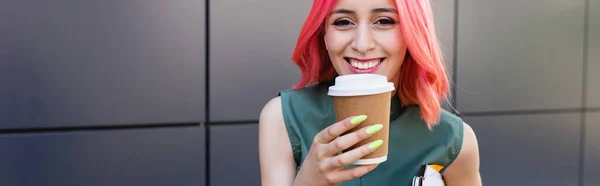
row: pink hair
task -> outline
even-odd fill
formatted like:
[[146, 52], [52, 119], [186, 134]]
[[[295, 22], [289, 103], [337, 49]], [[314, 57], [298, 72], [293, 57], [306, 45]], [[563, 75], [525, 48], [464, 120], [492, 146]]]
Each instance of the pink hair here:
[[[412, 104], [419, 104], [422, 117], [430, 129], [438, 123], [441, 110], [440, 100], [447, 98], [449, 91], [449, 81], [446, 74], [443, 56], [435, 30], [432, 10], [429, 0], [395, 0], [399, 13], [401, 29], [408, 48], [407, 54], [401, 68], [398, 94], [404, 106]], [[334, 79], [337, 74], [332, 66], [324, 44], [324, 22], [328, 14], [335, 5], [336, 0], [314, 0], [312, 8], [300, 32], [296, 46], [291, 59], [301, 68], [301, 81], [292, 89], [299, 89], [308, 85]]]

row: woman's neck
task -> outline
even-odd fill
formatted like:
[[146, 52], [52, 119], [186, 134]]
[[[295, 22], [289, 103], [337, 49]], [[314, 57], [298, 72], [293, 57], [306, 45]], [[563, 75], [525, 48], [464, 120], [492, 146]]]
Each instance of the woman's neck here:
[[400, 76], [398, 72], [397, 75], [396, 75], [389, 80], [390, 81], [394, 84], [394, 90], [392, 92], [392, 96], [398, 95], [397, 94], [397, 93], [399, 89]]

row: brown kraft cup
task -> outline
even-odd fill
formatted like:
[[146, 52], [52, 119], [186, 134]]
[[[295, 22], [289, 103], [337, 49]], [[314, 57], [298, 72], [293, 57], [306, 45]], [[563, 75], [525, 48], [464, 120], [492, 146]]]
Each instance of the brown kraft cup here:
[[328, 94], [332, 97], [336, 116], [336, 121], [340, 121], [349, 117], [366, 114], [368, 118], [357, 126], [345, 133], [350, 133], [375, 124], [382, 124], [383, 128], [378, 132], [349, 148], [343, 151], [346, 152], [370, 143], [377, 140], [383, 140], [383, 144], [373, 152], [365, 156], [353, 164], [360, 165], [382, 163], [387, 160], [389, 135], [389, 124], [391, 101], [391, 93], [394, 89], [393, 83], [387, 81], [387, 77], [373, 74], [354, 74], [350, 75], [338, 76], [335, 81], [335, 85], [330, 88]]

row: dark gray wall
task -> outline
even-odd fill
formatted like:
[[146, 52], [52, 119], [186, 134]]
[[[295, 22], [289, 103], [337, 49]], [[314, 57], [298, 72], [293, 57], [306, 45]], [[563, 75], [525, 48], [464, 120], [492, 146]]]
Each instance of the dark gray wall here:
[[600, 166], [600, 142], [600, 125], [600, 112], [594, 113], [587, 113], [587, 124], [585, 136], [586, 136], [585, 140], [586, 144], [585, 149], [585, 165], [584, 174], [585, 182], [584, 186], [592, 186], [597, 185], [600, 181], [600, 177], [598, 177], [600, 171], [596, 168]]
[[181, 127], [177, 128], [141, 129], [91, 131], [77, 132], [55, 132], [39, 134], [8, 134], [0, 135], [0, 185], [13, 186], [131, 186], [137, 185], [152, 186], [178, 185], [185, 186], [196, 186], [205, 184], [205, 163], [204, 128], [198, 127]]
[[589, 44], [588, 51], [588, 79], [587, 83], [588, 87], [588, 99], [587, 106], [596, 108], [600, 107], [600, 46], [600, 1], [594, 0], [589, 0], [590, 4], [589, 9], [589, 36], [588, 40]]
[[74, 186], [87, 185], [94, 186], [107, 185], [120, 186], [143, 185], [206, 185], [206, 130], [200, 125], [206, 118], [205, 83], [206, 47], [205, 0], [178, 0], [172, 1], [150, 0], [119, 0], [97, 1], [66, 0], [48, 1], [22, 0], [18, 1], [0, 1], [0, 166], [0, 185], [15, 186]]
[[485, 186], [528, 185], [560, 186], [569, 185], [577, 185], [579, 177], [579, 159], [581, 114], [538, 114], [524, 115], [520, 114], [505, 116], [467, 116], [463, 118], [465, 122], [470, 124], [476, 133], [480, 147], [481, 165], [481, 172], [483, 181]]
[[[439, 39], [441, 43], [445, 61], [447, 66], [448, 77], [452, 79], [454, 72], [453, 66], [454, 66], [454, 35], [454, 25], [455, 23], [454, 18], [455, 10], [454, 8], [455, 4], [455, 0], [435, 0], [431, 2], [434, 13], [434, 20], [436, 23], [436, 30], [438, 34]], [[442, 105], [444, 109], [449, 110], [453, 110], [452, 106], [453, 98], [449, 96], [449, 99], [443, 101]]]
[[19, 1], [9, 1], [8, 5], [0, 7], [0, 12], [10, 15], [0, 17], [4, 24], [0, 51], [5, 51], [0, 60], [0, 129], [17, 128], [61, 127], [161, 123], [195, 122], [204, 121], [205, 96], [205, 69], [204, 2], [195, 0], [160, 1], [127, 0], [91, 1], [69, 0], [48, 1], [23, 0]]
[[[456, 106], [464, 119], [473, 127], [478, 137], [481, 154], [481, 169], [484, 185], [546, 185], [550, 186], [575, 185], [596, 185], [593, 168], [598, 162], [598, 139], [595, 139], [600, 129], [592, 116], [597, 115], [598, 107], [599, 73], [597, 52], [598, 40], [594, 39], [600, 29], [597, 21], [600, 8], [597, 2], [582, 0], [567, 1], [521, 0], [461, 0], [458, 5], [457, 66]], [[590, 108], [588, 113], [584, 114], [584, 103]], [[582, 76], [587, 65], [588, 76]], [[587, 120], [581, 115], [589, 115]], [[582, 92], [587, 89], [586, 95]]]
[[210, 90], [210, 121], [256, 120], [262, 108], [267, 101], [277, 96], [279, 91], [289, 89], [299, 81], [300, 72], [291, 60], [291, 55], [296, 43], [299, 32], [313, 2], [304, 0], [257, 0], [253, 1], [239, 0], [219, 0], [210, 2]]
[[573, 108], [580, 108], [582, 91], [583, 46], [585, 0], [556, 1], [538, 0], [461, 0], [459, 4], [458, 29], [458, 51], [457, 108], [463, 112], [473, 112]]
[[452, 78], [453, 69], [454, 45], [454, 26], [455, 22], [454, 18], [455, 10], [454, 8], [455, 4], [455, 0], [433, 0], [431, 3], [434, 13], [434, 20], [436, 23], [436, 30], [438, 34], [439, 39], [442, 45], [442, 48], [448, 68], [447, 71]]
[[258, 152], [258, 125], [255, 123], [239, 123], [241, 124], [218, 126], [214, 126], [210, 127], [210, 167], [210, 179], [211, 185], [218, 186], [241, 185], [260, 185], [260, 172]]

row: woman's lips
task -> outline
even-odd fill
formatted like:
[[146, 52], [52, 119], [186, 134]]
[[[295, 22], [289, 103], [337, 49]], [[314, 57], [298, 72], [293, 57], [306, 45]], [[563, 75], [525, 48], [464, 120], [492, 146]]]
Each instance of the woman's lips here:
[[363, 59], [351, 58], [347, 57], [343, 59], [345, 59], [348, 67], [353, 73], [358, 74], [373, 73], [378, 69], [385, 59], [386, 58], [381, 58]]

